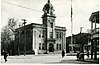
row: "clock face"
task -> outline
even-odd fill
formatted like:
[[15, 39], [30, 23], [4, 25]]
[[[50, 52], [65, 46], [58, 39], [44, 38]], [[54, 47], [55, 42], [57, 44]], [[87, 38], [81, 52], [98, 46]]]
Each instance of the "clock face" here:
[[48, 21], [52, 23], [54, 22], [54, 19], [53, 18], [49, 18]]
[[55, 20], [56, 19], [52, 19], [53, 23]]

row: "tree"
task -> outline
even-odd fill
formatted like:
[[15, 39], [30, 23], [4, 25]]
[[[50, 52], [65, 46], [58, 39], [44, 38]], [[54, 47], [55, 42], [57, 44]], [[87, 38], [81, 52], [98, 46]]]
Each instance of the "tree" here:
[[11, 45], [11, 41], [14, 41], [14, 34], [15, 28], [17, 24], [18, 19], [12, 18], [11, 17], [8, 21], [8, 24], [1, 29], [1, 53], [3, 50], [7, 50], [9, 52], [11, 51], [7, 49], [10, 49], [10, 46], [8, 45]]
[[17, 24], [18, 19], [13, 18], [9, 19], [7, 27], [8, 25], [8, 27], [11, 31], [12, 32], [14, 33], [15, 29], [15, 28]]
[[7, 26], [6, 26], [2, 29], [1, 34], [1, 48], [5, 50], [7, 49], [7, 46], [9, 42], [10, 39], [11, 41], [10, 36], [10, 32]]

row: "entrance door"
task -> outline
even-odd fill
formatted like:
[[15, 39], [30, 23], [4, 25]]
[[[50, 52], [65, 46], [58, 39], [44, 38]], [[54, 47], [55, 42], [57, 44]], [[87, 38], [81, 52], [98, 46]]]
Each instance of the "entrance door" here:
[[49, 45], [49, 52], [54, 52], [54, 46], [51, 42]]

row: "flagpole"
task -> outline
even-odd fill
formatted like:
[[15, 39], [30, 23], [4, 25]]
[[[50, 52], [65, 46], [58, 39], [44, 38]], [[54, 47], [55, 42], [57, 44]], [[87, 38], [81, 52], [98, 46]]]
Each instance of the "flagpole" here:
[[71, 39], [71, 53], [73, 53], [73, 16], [72, 18], [73, 13], [72, 6], [72, 0], [71, 1], [71, 36], [72, 34]]

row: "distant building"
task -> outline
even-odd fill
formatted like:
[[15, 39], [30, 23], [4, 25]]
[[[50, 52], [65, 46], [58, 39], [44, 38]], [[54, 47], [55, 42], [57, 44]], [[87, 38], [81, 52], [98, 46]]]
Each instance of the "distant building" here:
[[82, 34], [78, 33], [80, 34], [73, 35], [73, 44], [72, 44], [71, 43], [71, 37], [72, 36], [66, 37], [66, 51], [67, 53], [72, 51], [71, 48], [72, 45], [73, 45], [73, 50], [75, 52], [80, 51], [81, 48], [80, 47], [81, 44], [84, 44], [84, 52], [88, 50], [89, 50], [88, 45], [89, 42], [90, 44], [90, 40], [89, 36], [90, 38], [90, 33], [80, 33]]
[[[89, 20], [90, 22], [91, 20], [91, 58], [93, 59], [94, 58], [94, 60], [97, 60], [97, 52], [99, 52], [99, 11], [95, 12], [93, 12], [90, 17]], [[94, 57], [93, 56], [94, 54]]]
[[[50, 53], [61, 53], [62, 48], [63, 49], [66, 49], [66, 29], [65, 27], [55, 26], [55, 19], [56, 17], [54, 13], [53, 15], [54, 10], [53, 6], [50, 2], [49, 0], [48, 1], [44, 6], [43, 9], [44, 14], [42, 16], [42, 20], [43, 24], [32, 23], [28, 25], [27, 24], [24, 28], [24, 26], [20, 28], [16, 29], [15, 43], [16, 45], [16, 53], [20, 53], [23, 54], [24, 52], [24, 47], [26, 46], [26, 51], [27, 55], [29, 53], [34, 53], [34, 50], [37, 50], [38, 53], [47, 53], [45, 52]], [[25, 33], [24, 33], [26, 30], [26, 41], [25, 40]], [[26, 43], [25, 45], [25, 41]], [[19, 32], [21, 33], [18, 33]]]

